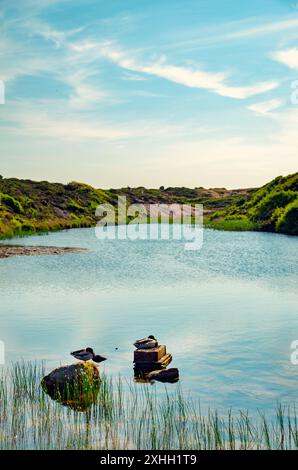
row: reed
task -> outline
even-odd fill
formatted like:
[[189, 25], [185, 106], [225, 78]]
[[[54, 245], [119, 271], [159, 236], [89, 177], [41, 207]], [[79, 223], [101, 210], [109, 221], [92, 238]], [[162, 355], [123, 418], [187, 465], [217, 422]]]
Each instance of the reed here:
[[163, 393], [156, 393], [156, 387], [125, 382], [121, 377], [114, 379], [102, 376], [97, 401], [83, 412], [74, 410], [52, 399], [45, 393], [40, 385], [41, 380], [45, 373], [45, 366], [23, 361], [3, 370], [0, 377], [0, 449], [161, 449], [193, 449], [298, 449], [298, 425], [295, 404], [288, 407], [277, 405], [274, 417], [266, 417], [261, 411], [258, 417], [250, 417], [247, 412], [234, 413], [230, 409], [222, 418], [215, 409], [202, 414], [199, 403], [189, 397], [185, 397], [179, 385], [173, 390], [159, 383]]

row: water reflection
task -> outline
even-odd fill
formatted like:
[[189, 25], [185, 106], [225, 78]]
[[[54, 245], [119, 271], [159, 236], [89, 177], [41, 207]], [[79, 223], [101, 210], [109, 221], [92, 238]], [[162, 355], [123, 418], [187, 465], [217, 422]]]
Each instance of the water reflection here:
[[[277, 400], [290, 404], [297, 399], [297, 367], [290, 363], [290, 344], [298, 336], [297, 291], [298, 239], [275, 234], [218, 232], [205, 230], [203, 250], [196, 252], [186, 252], [180, 243], [151, 241], [97, 241], [93, 229], [80, 229], [21, 239], [26, 244], [87, 247], [89, 252], [64, 256], [30, 257], [5, 259], [0, 261], [0, 316], [1, 340], [5, 342], [7, 361], [44, 359], [49, 369], [68, 362], [68, 351], [74, 350], [78, 344], [91, 344], [110, 359], [102, 366], [109, 376], [132, 378], [132, 357], [131, 344], [133, 339], [153, 331], [175, 356], [175, 365], [183, 374], [183, 389], [200, 399], [202, 408], [210, 406], [225, 410], [231, 407], [238, 409], [273, 409]], [[156, 387], [158, 393], [163, 393], [163, 387]]]
[[137, 383], [154, 383], [154, 381], [157, 381], [165, 383], [177, 383], [179, 380], [179, 370], [176, 368], [170, 368], [168, 369], [154, 370], [150, 372], [143, 372], [134, 370], [134, 381]]

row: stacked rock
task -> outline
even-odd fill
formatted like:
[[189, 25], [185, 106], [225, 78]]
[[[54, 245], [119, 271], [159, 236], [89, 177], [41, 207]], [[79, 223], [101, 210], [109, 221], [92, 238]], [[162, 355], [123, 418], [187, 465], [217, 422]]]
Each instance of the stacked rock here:
[[134, 370], [135, 380], [138, 382], [150, 382], [153, 380], [164, 382], [169, 382], [173, 383], [179, 381], [179, 372], [177, 368], [167, 369], [167, 366], [172, 362], [172, 355], [166, 352], [166, 345], [160, 345], [154, 336], [150, 335], [149, 337], [138, 340], [133, 345], [137, 348], [134, 352]]
[[136, 374], [148, 373], [152, 371], [164, 369], [171, 363], [172, 359], [172, 355], [166, 352], [166, 345], [158, 345], [154, 348], [144, 349], [136, 349], [134, 352], [134, 370]]

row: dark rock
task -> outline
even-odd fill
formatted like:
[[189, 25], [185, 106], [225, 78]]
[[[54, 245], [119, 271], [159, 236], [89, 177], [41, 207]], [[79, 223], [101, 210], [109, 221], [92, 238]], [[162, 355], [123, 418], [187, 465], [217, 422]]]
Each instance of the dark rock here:
[[158, 347], [150, 349], [136, 349], [134, 352], [134, 361], [135, 363], [146, 362], [156, 362], [163, 358], [166, 354], [166, 347], [163, 345], [159, 345]]
[[145, 362], [135, 362], [134, 366], [134, 370], [136, 375], [142, 373], [164, 369], [171, 363], [172, 359], [172, 355], [168, 353], [167, 354], [160, 359], [160, 360], [153, 362], [143, 361]]
[[60, 367], [52, 371], [46, 376], [42, 380], [41, 384], [44, 391], [53, 399], [58, 401], [62, 404], [70, 407], [79, 411], [84, 411], [94, 403], [95, 403], [97, 398], [100, 384], [99, 370], [94, 364], [85, 362]]

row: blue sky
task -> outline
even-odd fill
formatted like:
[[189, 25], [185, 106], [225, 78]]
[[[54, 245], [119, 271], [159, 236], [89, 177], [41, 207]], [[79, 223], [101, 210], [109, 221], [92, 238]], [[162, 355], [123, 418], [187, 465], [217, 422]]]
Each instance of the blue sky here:
[[168, 186], [244, 187], [261, 185], [279, 174], [286, 174], [297, 171], [298, 126], [298, 106], [293, 99], [298, 82], [298, 3], [290, 0], [243, 1], [227, 0], [113, 0], [109, 2], [98, 0], [13, 0], [0, 3], [0, 79], [5, 83], [5, 104], [0, 104], [1, 174], [6, 176], [65, 182], [74, 180], [87, 182], [98, 187], [145, 186], [151, 187]]

